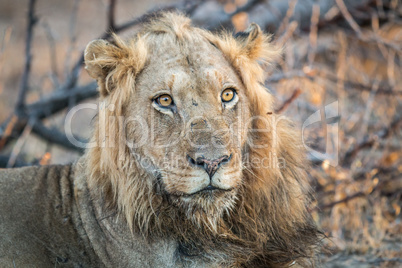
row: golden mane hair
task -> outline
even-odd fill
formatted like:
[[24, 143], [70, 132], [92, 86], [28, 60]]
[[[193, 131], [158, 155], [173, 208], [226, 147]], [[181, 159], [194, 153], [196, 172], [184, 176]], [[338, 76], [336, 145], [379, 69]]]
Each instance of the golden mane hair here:
[[[196, 256], [225, 263], [229, 257], [236, 262], [226, 265], [238, 265], [268, 267], [278, 266], [282, 267], [297, 260], [300, 265], [311, 266], [315, 248], [322, 237], [308, 212], [311, 197], [306, 172], [308, 165], [299, 134], [287, 118], [277, 115], [272, 111], [273, 103], [272, 97], [264, 86], [264, 74], [263, 65], [273, 63], [282, 50], [270, 43], [270, 36], [263, 33], [256, 24], [252, 24], [247, 30], [236, 35], [229, 33], [214, 34], [202, 29], [192, 27], [189, 18], [175, 13], [163, 13], [146, 23], [140, 33], [127, 44], [115, 35], [111, 45], [99, 47], [103, 54], [94, 50], [86, 51], [85, 58], [87, 68], [94, 69], [89, 73], [98, 80], [101, 99], [105, 104], [101, 110], [92, 140], [97, 146], [88, 150], [86, 154], [88, 169], [88, 182], [90, 190], [100, 194], [108, 208], [122, 214], [133, 231], [138, 232], [148, 239], [158, 239], [158, 237], [172, 237], [179, 241], [180, 258], [184, 259]], [[267, 128], [267, 124], [271, 132], [260, 132], [249, 137], [255, 144], [268, 145], [263, 148], [243, 148], [245, 159], [243, 163], [243, 184], [240, 189], [236, 203], [223, 217], [210, 219], [214, 213], [191, 213], [179, 210], [169, 203], [169, 196], [162, 192], [160, 182], [143, 171], [138, 162], [142, 160], [135, 157], [128, 147], [116, 146], [116, 141], [125, 140], [125, 131], [119, 123], [118, 117], [125, 115], [125, 109], [130, 96], [136, 89], [135, 79], [147, 63], [147, 42], [162, 32], [166, 38], [182, 40], [181, 44], [185, 47], [185, 40], [194, 36], [206, 39], [221, 51], [237, 73], [245, 87], [247, 96], [251, 104], [251, 115], [260, 117], [266, 120], [255, 123], [254, 128]], [[249, 162], [264, 158], [271, 158], [273, 163], [285, 162], [284, 167], [254, 168]]]

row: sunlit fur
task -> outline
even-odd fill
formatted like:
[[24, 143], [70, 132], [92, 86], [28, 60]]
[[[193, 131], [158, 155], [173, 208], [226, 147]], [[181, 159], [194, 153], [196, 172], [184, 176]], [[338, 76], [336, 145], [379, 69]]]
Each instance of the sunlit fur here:
[[[264, 66], [272, 63], [280, 54], [280, 49], [270, 43], [270, 36], [262, 33], [258, 26], [252, 25], [245, 34], [235, 37], [230, 33], [215, 34], [191, 26], [189, 18], [173, 13], [163, 13], [144, 25], [144, 29], [127, 44], [115, 35], [111, 45], [99, 40], [87, 47], [85, 58], [88, 71], [98, 81], [101, 98], [106, 104], [99, 113], [92, 140], [99, 145], [87, 151], [88, 183], [91, 190], [103, 198], [107, 208], [122, 213], [133, 232], [138, 232], [150, 240], [163, 236], [176, 239], [180, 244], [181, 260], [190, 262], [193, 255], [229, 266], [272, 267], [282, 267], [296, 260], [300, 265], [311, 266], [316, 245], [321, 237], [307, 211], [310, 201], [306, 170], [308, 166], [299, 135], [289, 120], [273, 113], [273, 99], [264, 86]], [[185, 39], [190, 36], [202, 36], [222, 52], [243, 83], [250, 106], [251, 116], [260, 116], [267, 119], [268, 124], [256, 123], [253, 128], [268, 128], [273, 131], [248, 134], [247, 138], [257, 144], [269, 145], [265, 148], [257, 149], [244, 146], [241, 151], [247, 156], [241, 164], [241, 185], [222, 199], [213, 199], [226, 204], [211, 204], [208, 194], [193, 197], [186, 208], [185, 199], [178, 199], [161, 192], [156, 178], [139, 166], [138, 160], [128, 147], [119, 147], [118, 141], [125, 138], [124, 130], [119, 127], [118, 117], [129, 115], [129, 102], [136, 89], [136, 78], [147, 63], [147, 42], [160, 33], [164, 33], [169, 38]], [[274, 163], [283, 162], [285, 167], [254, 168], [250, 163], [254, 158], [271, 158]], [[175, 206], [173, 202], [180, 202], [181, 206]], [[194, 201], [198, 204], [197, 208], [193, 207]], [[107, 109], [112, 104], [114, 109]]]

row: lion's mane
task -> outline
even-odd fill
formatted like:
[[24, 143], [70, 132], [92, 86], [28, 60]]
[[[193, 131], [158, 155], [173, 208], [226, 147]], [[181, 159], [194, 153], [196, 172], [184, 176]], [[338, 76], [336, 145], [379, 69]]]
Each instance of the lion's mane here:
[[[106, 52], [110, 57], [104, 58], [86, 54], [86, 65], [90, 67], [102, 66], [98, 81], [102, 98], [106, 106], [114, 105], [113, 109], [103, 109], [105, 120], [98, 120], [92, 141], [101, 145], [88, 150], [86, 156], [88, 168], [88, 183], [91, 190], [98, 193], [110, 210], [122, 214], [133, 232], [138, 232], [150, 240], [160, 237], [171, 237], [177, 239], [180, 243], [178, 250], [183, 260], [195, 256], [225, 263], [229, 258], [236, 261], [230, 265], [243, 264], [247, 266], [280, 266], [291, 263], [296, 260], [301, 265], [309, 266], [315, 248], [321, 236], [308, 212], [311, 197], [306, 172], [308, 165], [299, 134], [289, 120], [274, 113], [272, 97], [264, 86], [264, 66], [273, 62], [280, 55], [280, 50], [270, 43], [270, 36], [263, 34], [255, 24], [250, 29], [235, 36], [229, 33], [214, 34], [191, 26], [189, 18], [173, 13], [163, 13], [146, 23], [144, 30], [128, 43], [115, 36], [113, 44]], [[240, 77], [247, 91], [247, 96], [251, 104], [251, 115], [266, 118], [272, 132], [262, 132], [248, 136], [257, 144], [266, 144], [269, 148], [244, 148], [243, 179], [235, 206], [221, 217], [216, 219], [212, 210], [202, 213], [198, 211], [183, 211], [170, 204], [170, 197], [161, 190], [162, 186], [157, 178], [152, 178], [139, 167], [139, 160], [127, 147], [116, 146], [115, 141], [124, 139], [125, 131], [119, 124], [117, 117], [126, 115], [127, 102], [134, 91], [136, 78], [146, 64], [147, 56], [147, 41], [161, 32], [176, 38], [189, 38], [193, 35], [201, 35], [221, 51]], [[249, 162], [263, 158], [272, 160], [274, 166], [254, 168]], [[253, 127], [258, 129], [268, 127], [257, 122]], [[112, 137], [105, 136], [101, 129], [105, 130]], [[279, 161], [283, 162], [285, 166], [277, 167]]]

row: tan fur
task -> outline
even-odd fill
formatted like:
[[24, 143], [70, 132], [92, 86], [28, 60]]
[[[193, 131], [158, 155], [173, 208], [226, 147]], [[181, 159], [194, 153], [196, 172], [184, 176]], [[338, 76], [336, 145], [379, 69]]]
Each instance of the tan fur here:
[[[98, 82], [101, 98], [100, 108], [92, 140], [98, 146], [88, 149], [77, 167], [77, 172], [85, 170], [75, 185], [85, 185], [77, 190], [76, 198], [85, 197], [86, 185], [96, 208], [97, 222], [114, 237], [108, 240], [118, 245], [114, 252], [127, 252], [124, 256], [110, 254], [116, 261], [110, 265], [123, 266], [118, 260], [137, 268], [142, 262], [130, 262], [131, 258], [144, 258], [155, 263], [173, 260], [174, 266], [239, 267], [283, 267], [296, 261], [299, 265], [310, 267], [313, 263], [315, 248], [321, 236], [307, 211], [310, 201], [306, 170], [308, 166], [299, 135], [289, 119], [273, 114], [273, 98], [264, 85], [264, 67], [274, 62], [282, 50], [270, 43], [270, 36], [263, 33], [254, 23], [245, 31], [234, 36], [230, 33], [214, 34], [192, 26], [189, 19], [177, 13], [163, 13], [148, 22], [137, 36], [127, 43], [115, 35], [113, 41], [95, 40], [88, 45], [85, 52], [86, 69]], [[225, 155], [232, 157], [210, 178], [201, 167], [190, 164], [188, 156], [196, 160], [198, 154], [213, 160]], [[136, 243], [151, 248], [168, 247], [164, 256], [138, 253], [138, 247], [124, 249], [119, 239], [131, 237], [120, 230], [128, 229]], [[158, 108], [151, 100], [161, 92], [172, 96], [177, 107], [171, 111]], [[228, 87], [237, 90], [237, 103], [221, 103], [220, 92]], [[87, 231], [97, 254], [101, 245], [95, 241], [105, 241]], [[212, 192], [200, 192], [208, 183], [220, 189]], [[79, 214], [87, 220], [86, 201]], [[124, 235], [114, 235], [121, 231]]]
[[[131, 76], [130, 82], [139, 78], [135, 75], [142, 69], [135, 69], [149, 53], [144, 47], [155, 48], [155, 41], [164, 46], [178, 46], [183, 54], [191, 50], [195, 42], [209, 42], [218, 48], [238, 76], [244, 88], [244, 97], [248, 98], [251, 116], [259, 116], [266, 119], [264, 127], [259, 120], [253, 127], [271, 129], [277, 133], [260, 134], [247, 137], [258, 143], [266, 145], [263, 149], [242, 148], [242, 154], [249, 153], [249, 159], [268, 157], [276, 164], [281, 157], [286, 163], [286, 168], [248, 168], [248, 163], [244, 162], [238, 167], [242, 174], [235, 187], [237, 191], [214, 200], [213, 204], [195, 196], [188, 207], [182, 200], [164, 200], [164, 195], [155, 193], [155, 188], [164, 187], [173, 192], [172, 183], [180, 188], [181, 178], [177, 177], [172, 181], [166, 179], [160, 186], [154, 177], [139, 167], [130, 150], [126, 148], [108, 147], [91, 149], [87, 154], [89, 169], [89, 184], [92, 189], [99, 189], [107, 195], [106, 201], [111, 208], [115, 208], [124, 214], [130, 227], [146, 236], [162, 235], [174, 235], [188, 244], [197, 246], [199, 250], [214, 259], [216, 245], [210, 245], [209, 239], [215, 240], [227, 256], [231, 256], [240, 262], [287, 263], [299, 258], [312, 256], [312, 247], [317, 240], [317, 232], [306, 210], [309, 201], [305, 158], [298, 134], [291, 125], [288, 119], [267, 113], [273, 110], [272, 97], [262, 85], [264, 81], [264, 72], [261, 65], [270, 64], [279, 56], [280, 50], [269, 43], [270, 37], [262, 33], [257, 25], [252, 24], [243, 36], [236, 38], [228, 32], [218, 35], [199, 29], [191, 27], [189, 19], [178, 14], [168, 13], [146, 25], [143, 31], [132, 42], [146, 45], [133, 46], [134, 51], [126, 52], [127, 46], [119, 39], [115, 37], [117, 48], [125, 55], [127, 62], [136, 62], [136, 65], [119, 65], [119, 55], [113, 56], [106, 55], [108, 59], [87, 58], [87, 67], [90, 73], [95, 73], [89, 66], [115, 60], [115, 64], [120, 70], [115, 72]], [[126, 78], [115, 77], [112, 70], [108, 77], [114, 81], [115, 87], [111, 92], [100, 83], [100, 91], [111, 93], [103, 100], [109, 105], [114, 103], [116, 110], [109, 112], [106, 117], [130, 116], [130, 105], [126, 102], [131, 99], [134, 91], [144, 89], [136, 87], [136, 83], [131, 83], [129, 95], [122, 95], [122, 91], [127, 91]], [[106, 133], [110, 128], [119, 129], [118, 123], [110, 124], [106, 123]], [[131, 131], [127, 130], [125, 134], [115, 133], [122, 139]], [[97, 48], [89, 45], [86, 54]], [[98, 141], [99, 133], [95, 132], [94, 141]], [[169, 144], [168, 136], [161, 139]], [[184, 154], [192, 149], [186, 148]], [[180, 168], [174, 171], [180, 174]], [[103, 128], [97, 125], [96, 130]], [[181, 225], [177, 230], [174, 226]], [[142, 105], [140, 100], [136, 105]], [[219, 81], [223, 78], [215, 77]]]

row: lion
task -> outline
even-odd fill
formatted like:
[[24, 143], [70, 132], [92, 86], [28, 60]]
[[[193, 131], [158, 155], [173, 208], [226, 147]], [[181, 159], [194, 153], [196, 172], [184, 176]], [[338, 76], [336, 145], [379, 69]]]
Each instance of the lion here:
[[270, 43], [271, 37], [263, 32], [256, 24], [251, 24], [247, 30], [234, 35], [228, 32], [214, 33], [192, 26], [189, 18], [179, 13], [163, 13], [152, 17], [132, 39], [125, 41], [115, 35], [112, 41], [95, 40], [88, 44], [85, 51], [85, 66], [90, 76], [97, 80], [100, 94], [99, 110], [89, 148], [77, 162], [69, 165], [56, 165], [2, 170], [0, 184], [0, 267], [7, 267], [263, 267], [312, 266], [322, 236], [308, 212], [312, 197], [307, 172], [309, 167], [298, 131], [290, 120], [275, 113], [273, 97], [264, 86], [265, 67], [273, 63], [280, 55], [282, 49]]

